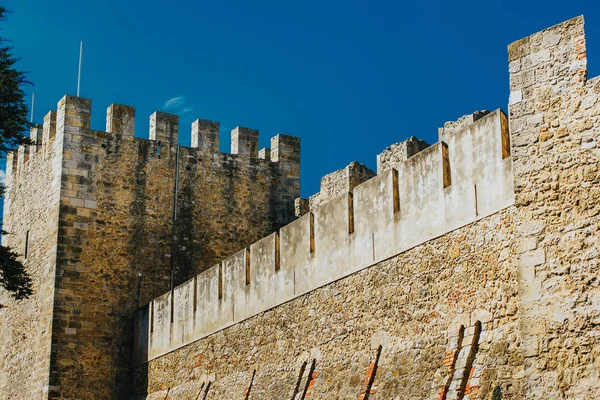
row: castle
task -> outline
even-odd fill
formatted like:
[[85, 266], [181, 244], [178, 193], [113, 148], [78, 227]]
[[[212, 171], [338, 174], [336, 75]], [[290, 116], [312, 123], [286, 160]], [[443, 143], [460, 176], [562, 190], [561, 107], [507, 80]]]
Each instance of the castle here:
[[578, 17], [508, 45], [510, 96], [507, 116], [502, 110], [477, 112], [440, 127], [439, 142], [430, 146], [414, 137], [389, 147], [377, 157], [377, 175], [357, 162], [322, 178], [320, 192], [309, 199], [299, 199], [300, 140], [283, 134], [271, 139], [271, 149], [258, 150], [258, 131], [240, 127], [231, 132], [231, 155], [218, 152], [219, 124], [201, 119], [192, 124], [192, 147], [178, 147], [178, 117], [158, 112], [150, 116], [150, 140], [133, 137], [134, 108], [111, 104], [104, 133], [90, 128], [91, 101], [66, 95], [30, 134], [35, 145], [23, 146], [8, 156], [4, 216], [4, 244], [20, 252], [34, 282], [35, 295], [17, 303], [0, 293], [5, 308], [0, 310], [0, 399], [415, 399], [600, 399], [600, 78], [588, 79], [583, 17]]

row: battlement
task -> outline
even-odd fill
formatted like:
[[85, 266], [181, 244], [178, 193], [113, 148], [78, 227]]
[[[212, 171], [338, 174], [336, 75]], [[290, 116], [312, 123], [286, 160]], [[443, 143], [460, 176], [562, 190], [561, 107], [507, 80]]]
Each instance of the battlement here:
[[35, 291], [30, 299], [14, 302], [6, 292], [0, 294], [4, 307], [1, 311], [0, 393], [11, 399], [48, 398], [266, 398], [417, 398], [599, 398], [600, 388], [595, 361], [600, 289], [595, 278], [600, 268], [598, 260], [600, 148], [600, 78], [588, 79], [583, 17], [578, 17], [512, 43], [508, 48], [510, 84], [509, 123], [503, 111], [481, 111], [447, 123], [438, 131], [439, 141], [431, 146], [413, 137], [390, 146], [377, 156], [377, 175], [357, 162], [325, 176], [314, 201], [299, 198], [299, 138], [278, 135], [267, 149], [257, 150], [256, 130], [239, 127], [234, 134], [234, 154], [218, 152], [219, 123], [199, 119], [192, 124], [192, 145], [175, 152], [179, 127], [178, 118], [158, 112], [152, 118], [153, 140], [134, 138], [135, 109], [114, 104], [108, 111], [106, 132], [92, 130], [89, 124], [90, 101], [68, 97], [29, 133], [33, 143], [8, 155], [8, 187], [5, 195], [3, 244], [26, 256]]
[[303, 215], [307, 212], [316, 210], [320, 206], [341, 194], [351, 192], [355, 187], [376, 175], [374, 172], [361, 163], [353, 162], [346, 167], [328, 174], [321, 179], [320, 186], [320, 191], [312, 196], [308, 199], [297, 199], [297, 204], [306, 204], [306, 207], [299, 207], [299, 211], [295, 214], [299, 216]]
[[357, 162], [322, 179], [321, 196], [331, 197], [295, 221], [228, 258], [143, 307], [137, 313], [135, 363], [143, 363], [280, 304], [409, 249], [419, 244], [496, 212], [513, 204], [512, 160], [503, 153], [504, 143], [508, 136], [506, 116], [500, 109], [480, 118], [472, 120], [446, 137], [447, 142], [439, 142], [431, 146], [411, 138], [411, 149], [423, 149], [408, 157], [404, 148], [405, 160], [375, 175]]
[[[113, 104], [106, 109], [106, 130], [94, 130], [91, 125], [92, 101], [65, 95], [56, 108], [45, 116], [43, 125], [35, 125], [30, 132], [32, 144], [20, 147], [7, 156], [6, 192], [4, 198], [4, 227], [12, 234], [3, 236], [4, 244], [27, 256], [35, 283], [44, 287], [42, 303], [52, 324], [38, 330], [58, 344], [43, 354], [52, 352], [51, 359], [81, 359], [86, 344], [98, 340], [112, 340], [122, 353], [107, 352], [97, 356], [104, 359], [96, 364], [127, 370], [129, 363], [124, 355], [131, 352], [123, 341], [131, 331], [123, 332], [133, 320], [133, 311], [169, 288], [194, 276], [209, 266], [294, 220], [294, 199], [300, 195], [300, 138], [279, 134], [271, 139], [271, 149], [258, 152], [258, 130], [239, 127], [232, 131], [232, 155], [218, 151], [219, 126], [217, 122], [198, 119], [191, 124], [192, 146], [179, 146], [179, 116], [156, 111], [149, 117], [148, 137], [135, 137], [136, 110], [129, 106]], [[106, 286], [111, 286], [110, 298], [106, 298]], [[105, 282], [101, 286], [90, 282]]]
[[380, 174], [390, 169], [397, 168], [402, 163], [412, 156], [423, 150], [429, 146], [425, 141], [420, 140], [413, 136], [402, 142], [394, 144], [390, 146], [377, 156], [377, 173]]
[[450, 136], [465, 129], [468, 126], [472, 124], [490, 113], [488, 110], [480, 110], [474, 112], [470, 114], [465, 115], [455, 121], [449, 121], [445, 123], [443, 127], [438, 128], [438, 141], [445, 141]]
[[[136, 113], [135, 108], [125, 105], [111, 104], [106, 111], [106, 131], [91, 130], [91, 100], [69, 96], [65, 96], [59, 101], [57, 110], [48, 112], [44, 119], [43, 125], [37, 125], [31, 129], [30, 135], [33, 145], [20, 147], [8, 155], [7, 159], [11, 160], [7, 169], [7, 183], [12, 182], [26, 167], [31, 157], [48, 156], [48, 150], [55, 141], [68, 142], [72, 140], [72, 132], [84, 130], [85, 132], [81, 140], [85, 144], [115, 140], [121, 141], [131, 139], [154, 142], [165, 148], [177, 145], [179, 137], [179, 121], [177, 115], [157, 111], [150, 116], [148, 139], [134, 138]], [[237, 127], [231, 131], [231, 154], [219, 153], [219, 123], [198, 118], [191, 124], [191, 147], [182, 147], [182, 151], [200, 156], [212, 155], [219, 158], [226, 163], [236, 158], [238, 163], [250, 163], [249, 158], [262, 162], [266, 166], [272, 164], [275, 168], [292, 163], [299, 163], [300, 139], [280, 134], [271, 139], [271, 149], [262, 149], [259, 155], [258, 146], [258, 130], [241, 127]], [[299, 180], [299, 168], [293, 169]]]

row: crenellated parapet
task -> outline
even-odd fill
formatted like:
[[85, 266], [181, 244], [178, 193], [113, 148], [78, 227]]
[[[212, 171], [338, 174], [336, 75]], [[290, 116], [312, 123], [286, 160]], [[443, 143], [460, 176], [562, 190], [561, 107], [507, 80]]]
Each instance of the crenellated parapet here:
[[[93, 130], [91, 126], [92, 102], [88, 99], [66, 96], [60, 100], [56, 111], [51, 111], [45, 116], [43, 125], [37, 125], [29, 132], [33, 145], [22, 146], [8, 156], [7, 193], [11, 191], [14, 181], [27, 185], [27, 180], [19, 178], [29, 167], [33, 158], [48, 160], [54, 157], [53, 168], [56, 180], [63, 182], [64, 198], [73, 198], [73, 204], [93, 204], [98, 201], [96, 187], [104, 177], [118, 169], [121, 174], [136, 176], [137, 182], [127, 182], [128, 192], [144, 192], [149, 196], [154, 190], [161, 190], [156, 195], [164, 201], [173, 196], [174, 186], [176, 145], [179, 139], [179, 116], [162, 112], [154, 112], [149, 119], [149, 133], [147, 139], [135, 137], [136, 108], [124, 105], [112, 104], [106, 109], [106, 131]], [[300, 138], [279, 134], [271, 139], [271, 149], [258, 150], [258, 130], [238, 127], [231, 132], [231, 154], [219, 152], [219, 123], [198, 118], [191, 125], [191, 147], [180, 146], [180, 171], [184, 206], [189, 203], [188, 211], [198, 213], [189, 207], [205, 203], [202, 224], [213, 219], [224, 221], [220, 214], [237, 211], [240, 219], [231, 218], [225, 231], [233, 237], [222, 236], [222, 242], [236, 243], [234, 232], [242, 230], [248, 223], [260, 226], [261, 235], [294, 220], [294, 201], [300, 194]], [[224, 245], [223, 249], [211, 251], [210, 259], [230, 254], [229, 245]], [[157, 180], [150, 191], [136, 186]], [[214, 235], [205, 235], [203, 240], [207, 240]], [[156, 207], [145, 207], [151, 212]], [[249, 234], [255, 241], [257, 235]], [[148, 210], [140, 209], [143, 215]]]
[[[8, 155], [4, 217], [4, 226], [13, 233], [3, 238], [5, 243], [28, 257], [28, 264], [43, 272], [45, 281], [35, 283], [56, 291], [46, 295], [46, 316], [52, 319], [50, 328], [44, 328], [53, 345], [43, 353], [49, 357], [45, 371], [54, 371], [47, 385], [74, 388], [96, 386], [95, 398], [116, 398], [124, 383], [112, 380], [113, 373], [127, 376], [133, 310], [168, 289], [203, 271], [208, 267], [295, 219], [294, 200], [300, 193], [300, 138], [280, 134], [271, 139], [271, 149], [258, 150], [258, 130], [238, 127], [231, 132], [232, 154], [219, 152], [219, 122], [197, 119], [190, 128], [192, 147], [178, 146], [180, 131], [178, 115], [156, 112], [150, 116], [148, 133], [145, 138], [135, 137], [136, 109], [125, 105], [112, 104], [106, 109], [106, 130], [94, 130], [91, 124], [92, 101], [65, 95], [56, 108], [45, 116], [43, 125], [35, 125], [30, 132], [31, 145], [20, 147]], [[61, 368], [66, 360], [83, 360], [90, 344], [100, 340], [113, 350], [97, 355], [96, 377], [88, 371], [77, 376]], [[62, 392], [63, 398], [86, 397], [89, 393]], [[107, 377], [101, 385], [98, 376]]]
[[402, 142], [396, 143], [388, 147], [381, 153], [377, 155], [377, 173], [380, 174], [390, 169], [398, 169], [400, 164], [401, 164], [411, 157], [429, 146], [425, 141], [417, 139], [416, 137], [412, 136]]
[[[396, 161], [393, 168], [386, 168], [376, 175], [357, 162], [322, 179], [321, 194], [325, 200], [308, 206], [306, 199], [297, 199], [295, 206], [300, 218], [230, 257], [142, 307], [137, 314], [135, 359], [138, 364], [155, 358], [341, 278], [377, 263], [441, 235], [494, 213], [513, 204], [512, 159], [505, 154], [504, 150], [508, 138], [507, 117], [500, 109], [479, 118], [472, 118], [444, 136], [445, 140], [429, 146], [413, 138], [410, 147], [398, 145], [385, 151], [386, 159]], [[398, 151], [397, 155], [389, 157], [390, 151]]]
[[146, 138], [134, 137], [135, 109], [117, 104], [109, 107], [105, 132], [91, 129], [91, 101], [67, 96], [30, 133], [31, 143], [8, 154], [3, 226], [2, 244], [23, 255], [34, 286], [32, 298], [16, 301], [1, 291], [0, 333], [0, 393], [7, 398], [222, 398], [359, 397], [444, 399], [457, 398], [600, 398], [597, 375], [599, 272], [600, 78], [588, 78], [584, 21], [580, 16], [510, 44], [508, 50], [510, 79], [509, 118], [500, 110], [477, 112], [445, 124], [438, 132], [439, 141], [431, 146], [413, 137], [390, 146], [377, 156], [377, 175], [357, 162], [323, 177], [319, 194], [309, 200], [299, 198], [299, 138], [279, 134], [268, 148], [257, 150], [257, 131], [242, 127], [233, 130], [233, 154], [219, 152], [219, 123], [201, 119], [193, 122], [191, 147], [178, 147], [179, 127], [177, 116], [156, 112]]
[[[302, 210], [313, 211], [320, 207], [320, 206], [341, 194], [351, 192], [355, 187], [376, 175], [375, 173], [363, 164], [356, 162], [351, 162], [348, 166], [328, 174], [321, 178], [320, 187], [320, 191], [312, 196], [308, 199], [299, 199], [296, 203], [297, 212], [303, 215]], [[307, 207], [303, 207], [302, 204], [307, 204]]]
[[197, 119], [192, 124], [191, 147], [201, 149], [199, 150], [215, 153], [219, 151], [219, 130], [220, 124], [217, 122], [201, 119]]
[[106, 133], [115, 133], [132, 137], [134, 136], [135, 120], [135, 108], [128, 106], [112, 104], [107, 108], [106, 123]]
[[253, 157], [258, 158], [258, 131], [253, 129], [237, 126], [231, 133], [231, 154], [247, 154]]
[[172, 146], [178, 144], [178, 137], [179, 121], [177, 115], [160, 112], [157, 111], [150, 116], [150, 140], [159, 141], [164, 142]]
[[455, 121], [449, 121], [445, 123], [443, 127], [438, 128], [438, 141], [445, 141], [447, 137], [451, 136], [455, 133], [463, 130], [467, 127], [490, 113], [488, 110], [480, 110], [474, 112], [470, 114], [465, 115]]
[[[91, 129], [91, 100], [66, 95], [58, 104], [58, 110], [46, 113], [43, 125], [36, 125], [31, 130], [30, 135], [33, 145], [21, 146], [8, 156], [11, 162], [7, 169], [7, 183], [12, 182], [26, 166], [31, 157], [48, 157], [49, 148], [57, 141], [59, 149], [65, 143], [78, 143], [73, 146], [84, 148], [81, 144], [100, 144], [104, 141], [136, 140], [140, 141], [149, 140], [171, 153], [167, 148], [177, 145], [179, 138], [179, 121], [177, 115], [157, 111], [149, 117], [149, 139], [134, 138], [136, 113], [135, 108], [125, 105], [111, 104], [106, 111], [106, 125], [105, 132]], [[285, 135], [277, 135], [271, 139], [271, 149], [267, 148], [258, 150], [258, 130], [242, 127], [237, 127], [231, 131], [231, 154], [221, 153], [219, 149], [219, 123], [210, 120], [198, 119], [191, 124], [191, 148], [182, 148], [182, 151], [194, 156], [211, 155], [220, 163], [225, 165], [233, 163], [250, 168], [258, 162], [262, 168], [272, 169], [276, 175], [275, 180], [282, 183], [281, 188], [290, 187], [290, 192], [281, 194], [286, 197], [278, 200], [287, 202], [285, 211], [279, 210], [281, 224], [293, 217], [293, 201], [299, 194], [299, 184], [300, 142], [299, 138]], [[74, 135], [88, 138], [81, 141], [72, 137]], [[105, 145], [112, 152], [114, 146]]]
[[56, 111], [50, 111], [44, 116], [42, 141], [37, 145], [42, 145], [47, 144], [55, 138], [56, 132]]
[[36, 152], [37, 148], [40, 146], [43, 141], [43, 124], [35, 124], [30, 130], [30, 137], [31, 143], [30, 147], [32, 152]]

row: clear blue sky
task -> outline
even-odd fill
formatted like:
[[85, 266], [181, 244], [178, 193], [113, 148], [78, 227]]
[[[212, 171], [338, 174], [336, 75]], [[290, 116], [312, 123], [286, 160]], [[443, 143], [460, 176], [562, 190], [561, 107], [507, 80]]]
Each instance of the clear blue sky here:
[[28, 72], [36, 95], [36, 123], [65, 94], [75, 94], [79, 40], [85, 40], [82, 97], [93, 99], [93, 129], [105, 129], [105, 108], [112, 102], [137, 107], [136, 136], [148, 137], [148, 117], [154, 110], [166, 110], [166, 100], [178, 97], [184, 99], [169, 110], [180, 113], [180, 143], [189, 145], [190, 123], [197, 117], [221, 122], [221, 149], [229, 152], [229, 131], [237, 125], [260, 129], [260, 147], [269, 147], [269, 138], [279, 132], [302, 137], [302, 195], [306, 197], [318, 191], [320, 177], [357, 159], [375, 170], [376, 155], [389, 145], [413, 135], [435, 143], [438, 126], [477, 109], [506, 109], [508, 96], [507, 45], [513, 41], [577, 15], [585, 14], [590, 76], [600, 74], [600, 6], [598, 1], [541, 0], [456, 2], [452, 1], [294, 1], [120, 1], [14, 0], [2, 2], [13, 11], [0, 34], [12, 40], [20, 68]]

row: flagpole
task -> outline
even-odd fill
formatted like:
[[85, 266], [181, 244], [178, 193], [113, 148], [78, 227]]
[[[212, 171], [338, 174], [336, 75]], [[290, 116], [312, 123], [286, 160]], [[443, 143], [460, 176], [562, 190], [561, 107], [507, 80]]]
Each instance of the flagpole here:
[[77, 97], [80, 97], [80, 85], [81, 81], [82, 61], [82, 56], [83, 44], [83, 40], [81, 40], [80, 45], [79, 63], [78, 74], [77, 93]]
[[32, 95], [31, 108], [31, 113], [30, 122], [33, 123], [34, 119], [34, 112], [35, 98], [35, 94], [33, 91]]

